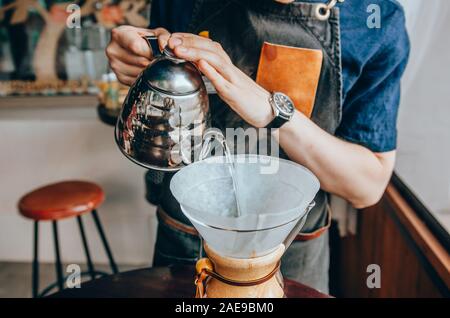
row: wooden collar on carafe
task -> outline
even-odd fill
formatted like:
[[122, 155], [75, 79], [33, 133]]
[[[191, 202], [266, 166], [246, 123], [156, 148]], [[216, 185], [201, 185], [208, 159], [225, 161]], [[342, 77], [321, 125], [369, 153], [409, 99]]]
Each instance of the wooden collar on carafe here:
[[214, 266], [211, 261], [207, 258], [202, 258], [197, 261], [196, 266], [196, 276], [195, 280], [196, 290], [196, 298], [204, 298], [205, 292], [206, 282], [208, 278], [213, 278], [218, 280], [223, 283], [233, 286], [244, 287], [253, 286], [261, 284], [267, 281], [273, 277], [278, 271], [280, 267], [281, 262], [279, 260], [273, 270], [268, 274], [261, 278], [255, 280], [245, 281], [239, 281], [226, 278], [219, 274], [214, 271]]

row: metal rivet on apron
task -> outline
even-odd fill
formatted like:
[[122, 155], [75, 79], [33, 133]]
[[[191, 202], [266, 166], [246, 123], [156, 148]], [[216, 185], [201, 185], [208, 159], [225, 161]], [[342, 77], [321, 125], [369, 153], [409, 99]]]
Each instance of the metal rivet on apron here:
[[323, 21], [327, 20], [330, 16], [331, 12], [331, 10], [338, 2], [340, 3], [342, 3], [346, 0], [331, 0], [327, 3], [329, 4], [319, 3], [316, 7], [316, 8], [315, 12], [316, 16], [319, 20]]

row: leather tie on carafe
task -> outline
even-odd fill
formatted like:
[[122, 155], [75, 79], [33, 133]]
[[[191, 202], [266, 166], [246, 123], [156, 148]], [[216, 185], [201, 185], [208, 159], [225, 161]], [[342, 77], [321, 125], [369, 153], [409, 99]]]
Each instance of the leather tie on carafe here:
[[277, 273], [280, 268], [281, 263], [279, 260], [273, 270], [268, 274], [261, 278], [253, 280], [245, 281], [240, 281], [229, 279], [221, 275], [214, 270], [214, 266], [211, 261], [207, 258], [202, 258], [197, 261], [196, 266], [196, 278], [195, 276], [196, 293], [195, 298], [204, 298], [206, 291], [206, 286], [208, 278], [213, 278], [225, 284], [232, 285], [230, 286], [245, 287], [259, 285], [266, 282], [270, 279]]

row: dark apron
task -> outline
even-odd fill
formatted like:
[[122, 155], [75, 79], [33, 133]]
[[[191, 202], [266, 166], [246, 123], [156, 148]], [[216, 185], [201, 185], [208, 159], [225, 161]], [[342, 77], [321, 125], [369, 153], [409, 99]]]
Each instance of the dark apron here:
[[[331, 9], [330, 17], [323, 21], [316, 17], [317, 4], [298, 2], [290, 4], [281, 4], [271, 0], [217, 0], [195, 2], [191, 23], [188, 32], [196, 34], [208, 29], [210, 38], [220, 43], [235, 65], [255, 80], [263, 41], [287, 46], [322, 50], [324, 58], [311, 119], [324, 130], [333, 135], [341, 120], [341, 73], [339, 31], [339, 13], [338, 8]], [[178, 203], [169, 190], [170, 181], [173, 175], [166, 173], [158, 190], [154, 192], [149, 187], [147, 195], [152, 203], [160, 205], [158, 234], [155, 248], [154, 265], [164, 265], [176, 263], [190, 263], [196, 261], [200, 250], [200, 241], [195, 233], [185, 229], [192, 229], [188, 220], [182, 213]], [[212, 125], [223, 130], [228, 127], [245, 128], [250, 127], [216, 95], [210, 95], [210, 103], [212, 118]], [[327, 193], [320, 191], [315, 198], [316, 206], [310, 213], [302, 230], [302, 234], [321, 233], [321, 229], [326, 227], [329, 220]], [[317, 247], [317, 238], [308, 242], [294, 242], [285, 254], [291, 257], [299, 257], [308, 252], [328, 254], [328, 243], [320, 243], [321, 247]], [[286, 271], [292, 272], [288, 277], [302, 281], [301, 271], [305, 271], [305, 266], [318, 268], [317, 264], [307, 264], [297, 259], [282, 262], [287, 264]], [[147, 185], [155, 182], [150, 172], [147, 176]], [[327, 275], [328, 264], [319, 274]], [[302, 250], [295, 253], [288, 253], [296, 247]], [[302, 245], [314, 246], [309, 248], [301, 248]], [[289, 264], [299, 264], [295, 269]], [[287, 157], [282, 152], [280, 157]], [[322, 235], [322, 242], [326, 235]]]

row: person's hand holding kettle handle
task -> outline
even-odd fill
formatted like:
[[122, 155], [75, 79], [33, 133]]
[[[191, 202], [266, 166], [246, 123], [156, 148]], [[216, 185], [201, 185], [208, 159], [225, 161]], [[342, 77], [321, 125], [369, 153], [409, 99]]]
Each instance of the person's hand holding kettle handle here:
[[111, 40], [106, 49], [106, 54], [109, 60], [110, 67], [115, 73], [120, 82], [127, 85], [131, 86], [142, 71], [152, 61], [153, 53], [144, 36], [156, 36], [158, 39], [158, 43], [161, 50], [165, 47], [171, 34], [164, 28], [148, 29], [140, 28], [129, 26], [120, 26], [112, 30]]

